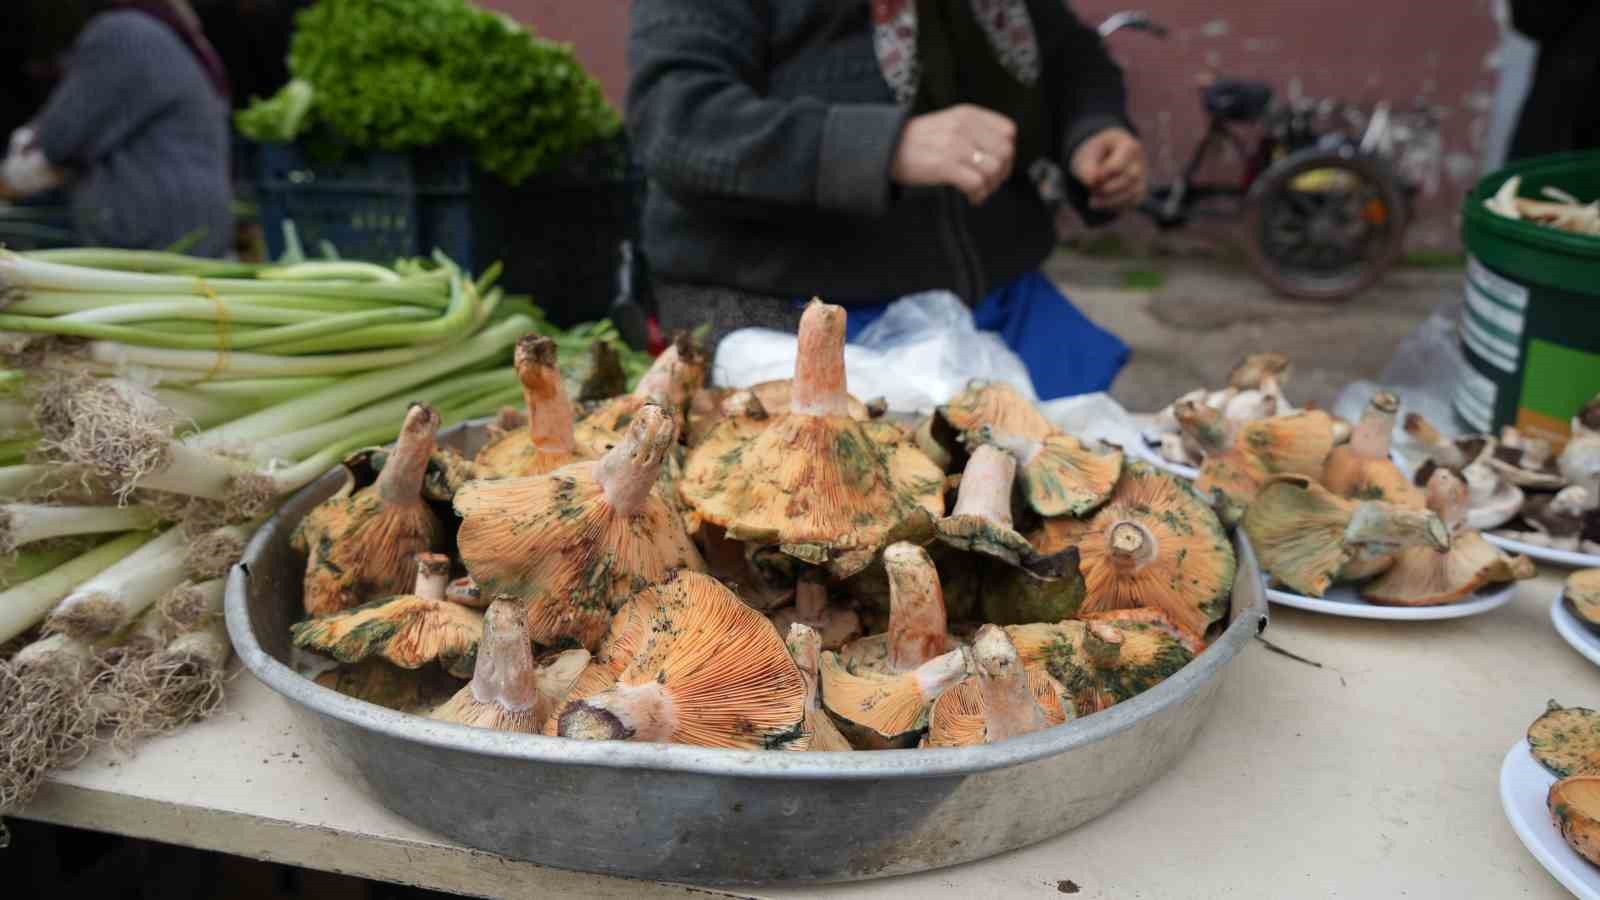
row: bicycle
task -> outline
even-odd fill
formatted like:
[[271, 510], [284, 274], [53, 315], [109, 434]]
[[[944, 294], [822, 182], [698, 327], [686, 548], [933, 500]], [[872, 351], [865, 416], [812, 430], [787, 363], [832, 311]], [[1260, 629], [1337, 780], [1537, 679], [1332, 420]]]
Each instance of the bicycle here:
[[[1258, 81], [1219, 79], [1201, 89], [1209, 124], [1175, 182], [1153, 186], [1139, 209], [1162, 230], [1179, 229], [1222, 204], [1221, 217], [1245, 222], [1245, 250], [1252, 268], [1274, 290], [1291, 297], [1316, 300], [1343, 300], [1374, 283], [1399, 258], [1415, 187], [1398, 176], [1380, 151], [1392, 143], [1392, 123], [1386, 107], [1369, 118], [1348, 105], [1331, 101], [1302, 101], [1275, 105], [1272, 85]], [[1102, 40], [1125, 29], [1165, 39], [1169, 30], [1141, 11], [1115, 12], [1098, 27]], [[1245, 162], [1236, 181], [1200, 181], [1201, 171], [1223, 145], [1230, 145]], [[1243, 130], [1258, 125], [1259, 135], [1252, 141]]]

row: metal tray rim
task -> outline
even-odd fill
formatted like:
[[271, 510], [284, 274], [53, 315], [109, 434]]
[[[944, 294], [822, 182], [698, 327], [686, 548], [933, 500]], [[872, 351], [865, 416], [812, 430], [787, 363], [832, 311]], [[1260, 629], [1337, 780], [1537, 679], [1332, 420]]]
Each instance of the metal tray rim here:
[[[1268, 606], [1254, 552], [1241, 531], [1234, 536], [1238, 559], [1234, 608], [1243, 590], [1247, 604], [1217, 639], [1195, 660], [1151, 690], [1102, 712], [1040, 732], [989, 746], [868, 752], [770, 752], [626, 742], [582, 742], [540, 735], [500, 732], [434, 721], [419, 715], [395, 711], [350, 698], [306, 679], [268, 654], [254, 638], [249, 611], [247, 568], [278, 529], [288, 527], [279, 513], [268, 520], [250, 540], [239, 563], [229, 571], [225, 599], [225, 617], [229, 635], [244, 666], [258, 679], [289, 701], [322, 715], [393, 739], [505, 759], [554, 765], [637, 769], [749, 779], [822, 780], [909, 779], [969, 775], [1028, 763], [1104, 740], [1191, 696], [1220, 672], [1254, 635], [1266, 627]], [[331, 486], [332, 473], [302, 490], [306, 494]]]

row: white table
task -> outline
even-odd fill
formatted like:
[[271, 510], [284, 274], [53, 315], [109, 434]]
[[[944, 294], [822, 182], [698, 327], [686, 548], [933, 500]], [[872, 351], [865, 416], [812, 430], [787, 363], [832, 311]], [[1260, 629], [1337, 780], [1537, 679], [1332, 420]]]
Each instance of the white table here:
[[[1504, 819], [1497, 795], [1497, 772], [1503, 755], [1553, 696], [1566, 704], [1600, 706], [1600, 672], [1556, 637], [1547, 614], [1561, 574], [1552, 569], [1523, 586], [1513, 604], [1476, 618], [1443, 622], [1395, 623], [1340, 619], [1276, 608], [1266, 639], [1324, 666], [1318, 669], [1252, 644], [1231, 669], [1213, 720], [1174, 771], [1121, 808], [1064, 836], [995, 859], [917, 875], [849, 885], [711, 892], [730, 896], [923, 898], [1048, 897], [1077, 885], [1077, 898], [1344, 897], [1558, 898], [1567, 895], [1524, 850]], [[25, 817], [314, 868], [493, 897], [662, 897], [707, 892], [554, 870], [464, 849], [409, 824], [339, 777], [305, 742], [283, 701], [244, 673], [231, 682], [231, 701], [214, 719], [148, 745], [132, 760], [101, 753], [44, 787]]]

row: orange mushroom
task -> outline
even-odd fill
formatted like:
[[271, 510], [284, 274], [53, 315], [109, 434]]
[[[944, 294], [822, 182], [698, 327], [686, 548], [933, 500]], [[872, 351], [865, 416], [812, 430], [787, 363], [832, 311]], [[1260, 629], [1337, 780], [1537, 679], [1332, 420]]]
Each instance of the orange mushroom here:
[[589, 662], [589, 652], [580, 649], [564, 651], [543, 667], [535, 667], [524, 612], [514, 601], [496, 600], [484, 615], [483, 634], [470, 682], [429, 715], [434, 719], [483, 728], [537, 734]]
[[786, 645], [805, 683], [806, 690], [805, 713], [805, 729], [811, 736], [808, 751], [849, 751], [853, 749], [826, 713], [821, 704], [819, 667], [822, 648], [821, 638], [815, 630], [805, 624], [793, 623], [786, 632]]
[[1448, 548], [1440, 551], [1429, 547], [1409, 547], [1401, 550], [1381, 577], [1362, 588], [1361, 595], [1372, 603], [1394, 606], [1431, 606], [1456, 602], [1491, 584], [1530, 578], [1537, 574], [1533, 563], [1525, 556], [1507, 556], [1486, 541], [1479, 532], [1464, 527], [1468, 504], [1468, 488], [1463, 479], [1450, 470], [1442, 468], [1434, 472], [1426, 486], [1429, 506], [1452, 532]]
[[971, 646], [976, 672], [938, 697], [931, 709], [926, 747], [947, 747], [991, 744], [1061, 724], [1073, 716], [1071, 704], [1064, 701], [1065, 689], [1042, 669], [1027, 670], [1005, 630], [993, 624], [980, 627]]
[[576, 439], [580, 448], [590, 455], [599, 456], [622, 439], [635, 415], [646, 405], [655, 405], [668, 412], [682, 433], [691, 397], [704, 383], [707, 365], [706, 356], [688, 335], [682, 333], [657, 357], [631, 393], [604, 401], [582, 418], [576, 429]]
[[1092, 518], [1077, 545], [1086, 594], [1080, 612], [1086, 614], [1107, 610], [1153, 607], [1165, 612], [1177, 626], [1199, 640], [1227, 611], [1236, 565], [1232, 544], [1214, 512], [1181, 480], [1140, 462], [1127, 465], [1109, 502]]
[[821, 660], [822, 702], [841, 732], [856, 749], [865, 750], [908, 748], [916, 745], [928, 723], [929, 709], [941, 694], [961, 681], [969, 672], [963, 649], [957, 649], [935, 657], [908, 671], [895, 673], [865, 667], [849, 666], [835, 653], [823, 652]]
[[957, 642], [949, 635], [947, 616], [939, 573], [927, 551], [909, 542], [898, 542], [885, 549], [881, 557], [889, 583], [890, 607], [887, 632], [862, 638], [845, 645], [840, 654], [848, 669], [895, 673], [906, 672], [955, 647]]
[[686, 442], [692, 448], [699, 445], [717, 424], [728, 418], [745, 418], [757, 421], [765, 421], [770, 413], [751, 389], [713, 389], [703, 388], [695, 392], [690, 404]]
[[824, 578], [814, 570], [802, 576], [796, 585], [794, 606], [779, 609], [770, 616], [778, 632], [787, 634], [792, 625], [804, 625], [813, 628], [819, 634], [824, 649], [836, 650], [862, 634], [861, 618], [853, 609], [829, 604], [829, 588]]
[[1324, 412], [1312, 410], [1293, 414], [1262, 419], [1243, 424], [1229, 448], [1206, 456], [1194, 486], [1200, 495], [1211, 499], [1213, 507], [1225, 524], [1236, 524], [1267, 478], [1281, 474], [1295, 474], [1313, 477], [1319, 476], [1334, 445], [1331, 418]]
[[636, 651], [621, 667], [614, 685], [585, 698], [568, 702], [558, 715], [557, 734], [571, 739], [668, 742], [737, 749], [806, 750], [811, 737], [804, 727], [807, 690], [804, 679], [780, 637], [769, 622], [709, 576], [682, 571], [671, 581], [646, 591], [637, 601], [649, 624]]
[[939, 409], [939, 413], [955, 431], [963, 434], [975, 432], [986, 425], [996, 432], [1014, 437], [1042, 441], [1059, 431], [1039, 410], [1007, 382], [975, 379], [960, 393]]
[[461, 558], [480, 589], [491, 597], [506, 596], [525, 601], [532, 640], [549, 646], [567, 637], [592, 650], [604, 635], [613, 611], [635, 592], [665, 580], [681, 567], [703, 572], [704, 565], [674, 509], [652, 489], [662, 463], [676, 441], [672, 420], [657, 406], [645, 406], [635, 416], [624, 440], [598, 460], [578, 463], [540, 476], [472, 482], [456, 494], [455, 509], [463, 518], [457, 538]]
[[789, 412], [773, 416], [759, 429], [742, 420], [724, 420], [690, 453], [679, 491], [697, 519], [723, 527], [732, 539], [773, 546], [814, 565], [828, 565], [837, 577], [846, 577], [869, 564], [878, 547], [907, 534], [931, 530], [932, 520], [944, 513], [943, 474], [899, 429], [877, 428], [850, 418], [845, 387], [844, 352], [845, 311], [815, 300], [802, 315], [792, 401]]
[[1039, 623], [1006, 628], [1026, 667], [1044, 670], [1063, 686], [1080, 716], [1100, 711], [1149, 690], [1188, 664], [1196, 655], [1184, 639], [1162, 624], [1130, 620], [1115, 621], [1065, 621], [1055, 624]]
[[515, 353], [515, 366], [522, 385], [527, 413], [527, 427], [509, 431], [492, 440], [479, 451], [474, 460], [479, 477], [489, 478], [539, 475], [584, 459], [588, 455], [579, 449], [574, 436], [574, 414], [558, 365], [556, 343], [549, 338], [530, 335], [519, 340]]
[[415, 578], [414, 556], [444, 548], [445, 532], [441, 522], [421, 496], [422, 483], [440, 421], [437, 413], [424, 404], [413, 404], [408, 411], [394, 452], [373, 485], [354, 491], [355, 479], [346, 468], [344, 484], [337, 493], [308, 513], [292, 533], [291, 546], [308, 557], [304, 581], [303, 604], [308, 615], [319, 616], [351, 608], [372, 598], [402, 594]]
[[1329, 454], [1321, 478], [1322, 484], [1338, 496], [1360, 500], [1378, 500], [1413, 509], [1426, 509], [1426, 499], [1422, 491], [1412, 484], [1389, 457], [1391, 437], [1399, 407], [1399, 398], [1386, 391], [1378, 391], [1372, 398], [1355, 428], [1348, 444], [1337, 447]]
[[1435, 513], [1399, 507], [1382, 501], [1355, 501], [1339, 497], [1310, 479], [1299, 476], [1277, 476], [1265, 484], [1241, 522], [1265, 570], [1276, 581], [1303, 595], [1320, 597], [1336, 578], [1348, 577], [1351, 564], [1387, 557], [1406, 546], [1429, 546], [1442, 551], [1450, 546], [1449, 530]]
[[297, 647], [327, 654], [347, 664], [377, 656], [403, 668], [414, 669], [435, 660], [461, 678], [470, 673], [470, 662], [484, 630], [482, 614], [444, 598], [450, 562], [445, 554], [423, 553], [416, 556], [414, 593], [381, 599], [341, 612], [309, 619], [292, 626], [293, 643]]

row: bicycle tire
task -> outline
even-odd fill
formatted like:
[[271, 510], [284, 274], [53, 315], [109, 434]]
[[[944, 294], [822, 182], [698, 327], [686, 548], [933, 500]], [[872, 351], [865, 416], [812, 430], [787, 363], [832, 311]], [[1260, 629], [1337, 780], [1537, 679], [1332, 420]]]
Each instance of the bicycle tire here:
[[[1379, 280], [1400, 256], [1410, 215], [1398, 178], [1380, 159], [1343, 149], [1310, 148], [1294, 153], [1270, 166], [1254, 183], [1245, 204], [1245, 250], [1252, 268], [1275, 292], [1291, 298], [1327, 302], [1345, 300]], [[1268, 202], [1301, 175], [1321, 169], [1338, 169], [1351, 173], [1373, 189], [1386, 214], [1385, 233], [1353, 264], [1322, 276], [1290, 268], [1271, 256], [1265, 246]]]

